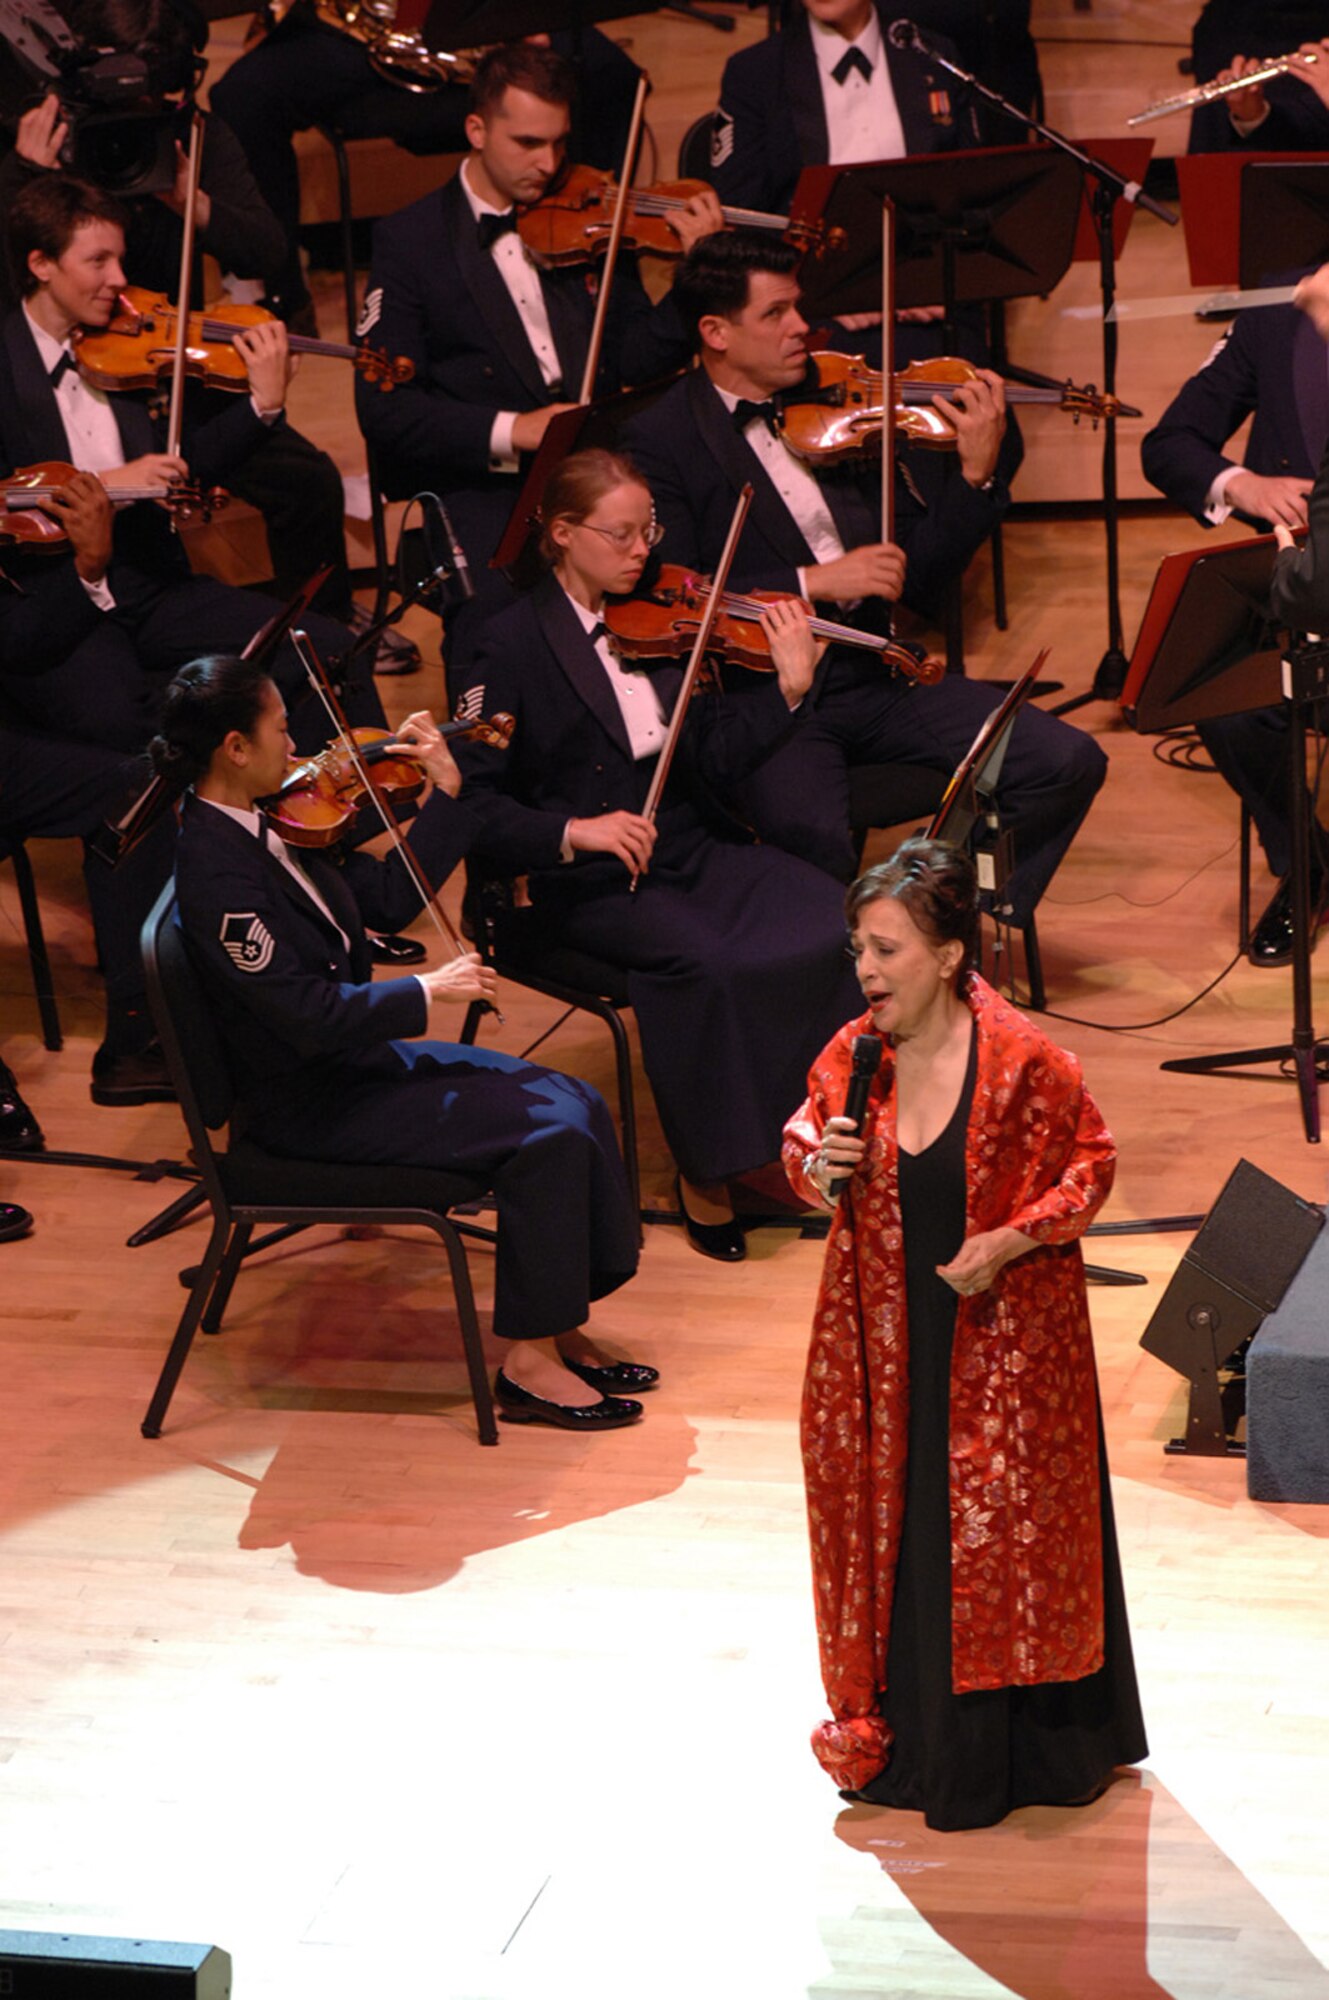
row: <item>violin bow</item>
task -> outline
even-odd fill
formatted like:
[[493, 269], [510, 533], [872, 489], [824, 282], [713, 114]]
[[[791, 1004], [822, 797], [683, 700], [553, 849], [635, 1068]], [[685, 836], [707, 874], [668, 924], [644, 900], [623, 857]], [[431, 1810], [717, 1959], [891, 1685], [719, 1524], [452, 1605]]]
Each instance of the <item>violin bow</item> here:
[[[671, 717], [665, 741], [660, 750], [642, 816], [654, 823], [713, 627], [722, 607], [722, 600], [740, 537], [754, 494], [754, 486], [749, 481], [741, 490], [722, 553], [711, 583], [710, 591]], [[633, 876], [631, 886], [634, 893], [638, 877]]]
[[[882, 207], [882, 366], [883, 383], [881, 447], [881, 530], [883, 543], [893, 543], [895, 522], [894, 323], [894, 209], [890, 198], [885, 198]], [[892, 618], [887, 631], [894, 629]]]
[[585, 406], [592, 402], [602, 346], [613, 279], [630, 201], [630, 183], [639, 144], [650, 81], [644, 70], [639, 77], [610, 233], [607, 244], [598, 297], [581, 384], [579, 402]]
[[180, 266], [177, 294], [177, 322], [167, 428], [166, 452], [177, 457], [181, 453], [186, 352], [188, 347], [189, 313], [195, 238], [196, 204], [200, 175], [204, 117], [196, 107], [191, 118]]
[[[339, 742], [422, 899], [422, 906], [439, 935], [458, 957], [468, 956], [471, 951], [446, 914], [405, 837], [393, 807], [374, 786], [369, 769], [326, 670], [306, 631], [298, 628], [291, 631], [289, 640], [326, 712]], [[480, 1003], [501, 1025], [504, 1016], [489, 1002]]]

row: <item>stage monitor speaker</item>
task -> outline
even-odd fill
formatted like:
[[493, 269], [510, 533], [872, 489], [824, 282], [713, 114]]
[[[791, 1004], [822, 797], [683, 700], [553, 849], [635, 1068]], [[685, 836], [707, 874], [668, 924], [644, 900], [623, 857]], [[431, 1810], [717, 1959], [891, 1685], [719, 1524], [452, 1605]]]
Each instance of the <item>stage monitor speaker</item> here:
[[1324, 1224], [1324, 1213], [1243, 1159], [1234, 1169], [1181, 1262], [1141, 1338], [1141, 1346], [1186, 1377], [1192, 1383], [1185, 1440], [1174, 1440], [1167, 1449], [1212, 1455], [1244, 1455], [1244, 1446], [1235, 1443], [1232, 1408], [1225, 1410], [1219, 1372], [1279, 1304]]
[[152, 2000], [230, 2000], [232, 1975], [231, 1956], [218, 1947], [201, 1944], [0, 1930], [0, 2000]]

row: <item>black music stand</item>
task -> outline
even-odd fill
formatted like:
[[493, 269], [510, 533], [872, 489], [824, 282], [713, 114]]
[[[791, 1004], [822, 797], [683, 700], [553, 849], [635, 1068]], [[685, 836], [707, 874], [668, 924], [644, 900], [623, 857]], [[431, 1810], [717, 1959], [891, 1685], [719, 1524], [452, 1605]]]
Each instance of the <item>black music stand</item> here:
[[1277, 550], [1273, 537], [1262, 537], [1207, 554], [1200, 552], [1166, 558], [1157, 575], [1130, 669], [1122, 706], [1130, 723], [1143, 732], [1255, 709], [1281, 698], [1288, 705], [1293, 947], [1293, 1025], [1289, 1043], [1163, 1062], [1161, 1068], [1175, 1073], [1206, 1074], [1276, 1062], [1293, 1064], [1307, 1143], [1320, 1143], [1316, 1037], [1312, 1019], [1310, 858], [1311, 820], [1305, 774], [1306, 739], [1313, 706], [1329, 692], [1329, 646], [1305, 641], [1284, 650], [1277, 647], [1278, 626], [1268, 607], [1268, 587]]

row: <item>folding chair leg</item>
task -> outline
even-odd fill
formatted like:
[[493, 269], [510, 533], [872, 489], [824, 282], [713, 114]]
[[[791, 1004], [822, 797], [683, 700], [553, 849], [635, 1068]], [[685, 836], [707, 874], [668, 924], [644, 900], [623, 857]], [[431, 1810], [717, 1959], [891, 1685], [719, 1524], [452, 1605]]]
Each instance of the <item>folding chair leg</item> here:
[[213, 1336], [218, 1332], [242, 1261], [247, 1252], [253, 1228], [250, 1222], [235, 1225], [220, 1269], [201, 1319], [202, 1332]]
[[480, 1442], [484, 1445], [497, 1445], [498, 1437], [492, 1395], [475, 1306], [469, 1268], [462, 1243], [451, 1224], [444, 1222], [439, 1231], [449, 1259], [452, 1284], [463, 1341]]
[[632, 1078], [631, 1048], [625, 1025], [616, 1010], [609, 1014], [608, 1021], [614, 1041], [622, 1150], [633, 1212], [640, 1218], [641, 1209], [635, 1097]]
[[1035, 922], [1032, 918], [1022, 931], [1027, 977], [1030, 993], [1029, 1005], [1032, 1012], [1046, 1011], [1047, 999], [1041, 960], [1041, 952]]
[[22, 842], [16, 839], [10, 853], [20, 900], [34, 989], [38, 1007], [45, 1047], [52, 1052], [62, 1049], [63, 1039], [31, 863]]
[[215, 1220], [211, 1238], [196, 1282], [187, 1301], [141, 1429], [143, 1437], [154, 1438], [160, 1436], [162, 1424], [176, 1384], [190, 1349], [197, 1326], [223, 1260], [228, 1233], [227, 1224]]

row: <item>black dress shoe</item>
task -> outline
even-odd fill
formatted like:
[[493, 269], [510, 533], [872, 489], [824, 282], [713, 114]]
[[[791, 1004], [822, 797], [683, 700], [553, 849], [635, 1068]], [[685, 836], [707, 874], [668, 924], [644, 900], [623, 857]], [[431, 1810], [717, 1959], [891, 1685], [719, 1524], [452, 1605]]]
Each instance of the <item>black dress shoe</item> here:
[[611, 1395], [621, 1392], [638, 1393], [655, 1388], [659, 1381], [659, 1371], [650, 1365], [625, 1361], [608, 1364], [588, 1364], [575, 1362], [563, 1356], [563, 1365], [585, 1383]]
[[139, 1051], [111, 1053], [103, 1045], [93, 1057], [91, 1095], [93, 1103], [104, 1106], [132, 1106], [155, 1102], [173, 1102], [176, 1096], [159, 1042], [155, 1040]]
[[686, 1208], [680, 1177], [676, 1177], [675, 1192], [687, 1235], [693, 1246], [703, 1254], [720, 1261], [735, 1262], [745, 1260], [746, 1246], [742, 1227], [736, 1216], [724, 1224], [703, 1224], [693, 1219]]
[[[1290, 963], [1293, 956], [1294, 934], [1291, 878], [1284, 878], [1252, 930], [1248, 948], [1248, 959], [1254, 966], [1277, 967]], [[1311, 944], [1313, 948], [1315, 933], [1324, 915], [1329, 886], [1323, 879], [1313, 879], [1310, 889], [1311, 924]]]
[[33, 1227], [33, 1218], [30, 1212], [16, 1204], [0, 1203], [0, 1242], [15, 1240], [29, 1234]]
[[0, 1062], [0, 1152], [36, 1152], [44, 1149], [44, 1136], [38, 1122], [18, 1091], [16, 1081], [6, 1065]]
[[643, 1413], [642, 1405], [634, 1400], [605, 1397], [599, 1403], [583, 1406], [562, 1404], [542, 1397], [513, 1382], [499, 1369], [494, 1392], [499, 1415], [509, 1422], [545, 1424], [573, 1431], [591, 1433], [625, 1426], [638, 1420]]
[[368, 932], [367, 937], [371, 958], [377, 964], [413, 965], [422, 962], [427, 956], [426, 947], [420, 941], [399, 935]]

